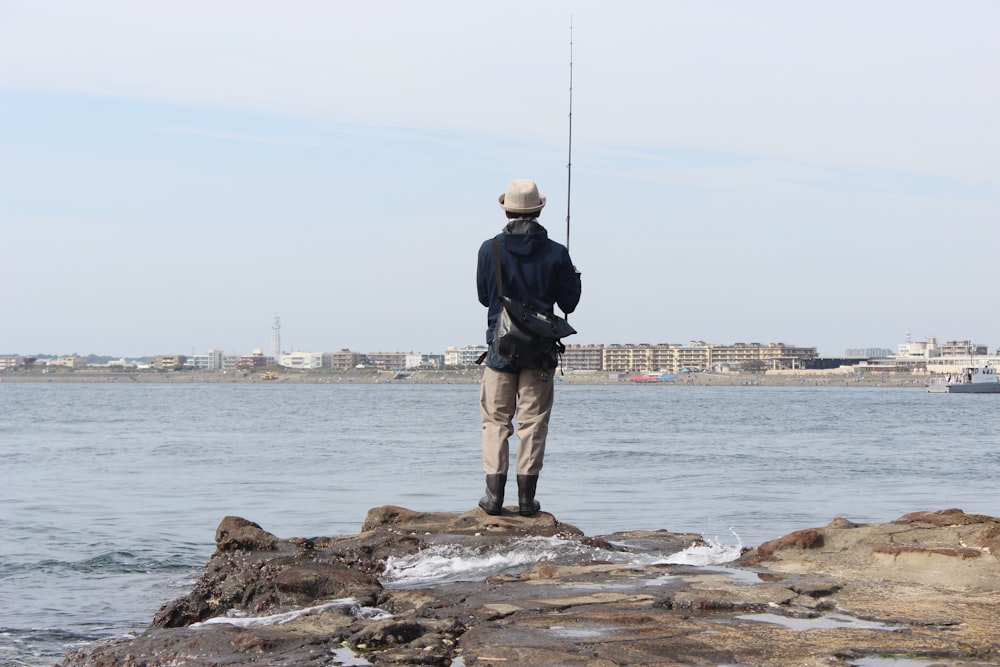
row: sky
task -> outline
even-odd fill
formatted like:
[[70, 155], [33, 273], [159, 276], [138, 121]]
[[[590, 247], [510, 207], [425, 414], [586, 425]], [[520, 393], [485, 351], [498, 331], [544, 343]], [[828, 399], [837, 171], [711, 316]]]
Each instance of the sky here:
[[846, 348], [895, 348], [906, 339], [967, 340], [1000, 348], [996, 271], [1000, 236], [1000, 86], [998, 82], [1000, 4], [989, 0], [707, 1], [424, 2], [0, 0], [0, 354], [146, 355], [270, 351], [272, 322], [280, 316], [282, 350], [442, 353], [446, 347], [484, 343], [487, 316], [475, 288], [476, 251], [506, 222], [496, 200], [512, 178], [533, 178], [548, 201], [539, 221], [569, 250], [583, 277], [583, 298], [569, 320], [579, 332], [566, 343], [780, 343], [817, 348], [821, 356], [841, 356]]

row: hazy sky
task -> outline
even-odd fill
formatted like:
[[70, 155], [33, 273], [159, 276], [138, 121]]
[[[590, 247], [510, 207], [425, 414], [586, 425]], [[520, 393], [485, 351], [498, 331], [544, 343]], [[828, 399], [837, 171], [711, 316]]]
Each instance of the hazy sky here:
[[404, 2], [0, 0], [0, 353], [140, 355], [269, 349], [272, 317], [280, 313], [283, 349], [442, 352], [446, 346], [483, 343], [486, 312], [477, 302], [474, 276], [477, 248], [505, 223], [496, 199], [512, 178], [534, 178], [549, 201], [540, 220], [560, 243], [566, 240], [570, 22], [573, 26], [573, 153], [570, 251], [583, 276], [583, 297], [573, 321], [577, 343], [785, 342], [837, 357], [848, 347], [895, 347], [906, 338], [967, 339], [1000, 348], [997, 272], [1000, 243], [1000, 39], [1000, 2], [971, 1], [707, 2]]

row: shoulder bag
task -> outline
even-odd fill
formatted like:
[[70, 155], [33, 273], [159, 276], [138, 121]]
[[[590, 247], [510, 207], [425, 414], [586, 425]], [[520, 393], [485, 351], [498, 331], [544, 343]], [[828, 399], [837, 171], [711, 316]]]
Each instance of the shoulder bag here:
[[577, 333], [567, 320], [552, 313], [539, 310], [524, 302], [513, 300], [503, 294], [499, 239], [494, 238], [493, 249], [497, 288], [501, 309], [494, 330], [493, 345], [496, 353], [522, 368], [540, 370], [550, 370], [558, 367], [560, 355], [566, 350], [560, 338]]

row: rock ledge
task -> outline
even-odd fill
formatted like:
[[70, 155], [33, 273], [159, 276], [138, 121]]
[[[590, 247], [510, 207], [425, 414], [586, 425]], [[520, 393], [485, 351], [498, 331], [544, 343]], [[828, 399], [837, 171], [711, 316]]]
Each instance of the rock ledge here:
[[[1000, 520], [955, 509], [912, 513], [887, 523], [860, 525], [839, 517], [823, 528], [805, 528], [747, 551], [730, 564], [700, 567], [666, 564], [665, 556], [702, 543], [699, 536], [644, 530], [589, 538], [546, 512], [527, 519], [510, 510], [494, 518], [477, 509], [463, 514], [425, 513], [387, 505], [370, 511], [359, 534], [332, 537], [279, 539], [248, 519], [225, 517], [217, 528], [216, 551], [190, 594], [161, 608], [148, 629], [135, 638], [98, 644], [67, 654], [64, 666], [305, 665], [588, 665], [697, 665], [796, 666], [843, 665], [867, 656], [908, 656], [935, 665], [1000, 665], [1000, 562]], [[574, 557], [548, 560], [488, 576], [484, 581], [455, 581], [405, 588], [384, 582], [386, 561], [449, 545], [495, 556], [526, 537], [557, 538], [578, 548]]]

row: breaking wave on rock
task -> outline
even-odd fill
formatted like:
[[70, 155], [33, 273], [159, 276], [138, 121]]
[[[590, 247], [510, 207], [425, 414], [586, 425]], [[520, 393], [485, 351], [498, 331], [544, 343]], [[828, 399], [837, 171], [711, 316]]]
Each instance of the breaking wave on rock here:
[[380, 581], [387, 588], [417, 588], [462, 581], [478, 581], [491, 576], [520, 573], [539, 563], [547, 562], [559, 565], [570, 565], [586, 561], [608, 561], [625, 565], [679, 564], [700, 565], [720, 564], [733, 560], [741, 554], [742, 544], [730, 545], [707, 541], [703, 544], [694, 544], [676, 553], [636, 553], [628, 550], [628, 542], [613, 543], [623, 551], [610, 551], [565, 538], [531, 536], [495, 545], [474, 547], [452, 544], [434, 545], [415, 554], [387, 558]]
[[225, 624], [243, 627], [257, 627], [283, 624], [301, 617], [320, 613], [332, 609], [340, 609], [343, 613], [356, 617], [376, 620], [392, 617], [389, 613], [377, 608], [363, 606], [356, 600], [352, 598], [341, 598], [317, 605], [282, 613], [263, 616], [251, 616], [233, 609], [224, 616], [210, 618], [202, 622], [194, 623], [189, 627], [201, 627], [214, 624]]

